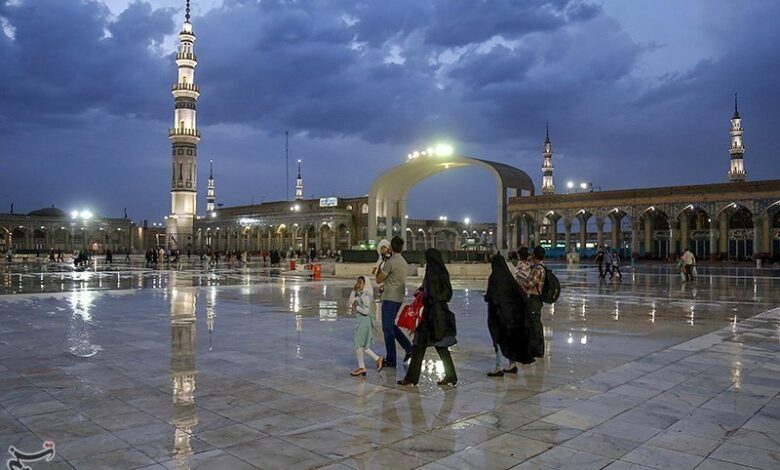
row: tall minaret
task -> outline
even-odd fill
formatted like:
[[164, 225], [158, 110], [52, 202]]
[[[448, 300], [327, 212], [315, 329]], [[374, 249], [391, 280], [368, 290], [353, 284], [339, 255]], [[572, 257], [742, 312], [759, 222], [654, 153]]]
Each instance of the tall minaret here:
[[296, 182], [295, 199], [298, 200], [303, 200], [303, 182], [301, 174], [301, 160], [299, 159], [297, 160], [298, 166], [298, 173]]
[[178, 81], [171, 87], [174, 98], [174, 126], [169, 131], [169, 137], [172, 144], [172, 154], [173, 158], [171, 196], [171, 214], [166, 219], [166, 234], [168, 249], [185, 249], [191, 246], [196, 207], [196, 168], [197, 146], [201, 138], [196, 123], [196, 102], [200, 92], [194, 81], [194, 72], [197, 64], [194, 49], [195, 38], [190, 21], [190, 1], [186, 0], [185, 9], [185, 21], [179, 35], [179, 49], [176, 55], [176, 62], [178, 69]]
[[542, 195], [554, 194], [555, 190], [553, 179], [553, 166], [552, 159], [553, 153], [551, 143], [549, 136], [549, 125], [547, 125], [546, 134], [546, 139], [543, 148], [543, 169]]
[[207, 199], [206, 210], [209, 216], [216, 208], [215, 201], [215, 183], [213, 175], [213, 160], [210, 160], [210, 170], [208, 182], [207, 193]]
[[743, 131], [740, 116], [738, 112], [737, 97], [737, 93], [735, 93], [734, 110], [734, 114], [731, 120], [731, 128], [730, 132], [731, 138], [731, 143], [729, 151], [730, 155], [730, 168], [728, 175], [730, 182], [742, 182], [746, 180], [746, 174], [743, 160], [745, 149], [743, 142]]

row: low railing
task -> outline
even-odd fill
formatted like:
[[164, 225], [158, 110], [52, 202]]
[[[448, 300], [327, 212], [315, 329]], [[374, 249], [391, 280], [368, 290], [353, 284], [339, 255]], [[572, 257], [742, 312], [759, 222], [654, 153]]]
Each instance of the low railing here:
[[169, 131], [169, 136], [191, 136], [200, 138], [200, 134], [199, 130], [195, 129], [183, 128], [170, 128]]
[[196, 61], [197, 59], [195, 54], [193, 53], [192, 53], [181, 52], [176, 54], [176, 59], [179, 60], [183, 60], [181, 59]]
[[198, 92], [199, 94], [199, 88], [197, 85], [188, 83], [177, 83], [172, 85], [172, 91], [180, 90], [184, 90]]

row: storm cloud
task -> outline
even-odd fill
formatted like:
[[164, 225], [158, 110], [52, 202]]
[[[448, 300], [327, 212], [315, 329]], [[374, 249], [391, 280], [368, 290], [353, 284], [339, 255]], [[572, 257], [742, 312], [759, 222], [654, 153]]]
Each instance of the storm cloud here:
[[[227, 0], [207, 11], [199, 11], [197, 0], [192, 2], [199, 63], [195, 77], [202, 91], [198, 119], [204, 138], [201, 147], [201, 178], [205, 177], [203, 157], [218, 162], [218, 199], [229, 205], [284, 197], [281, 138], [286, 130], [293, 136], [295, 155], [305, 162], [306, 195], [364, 194], [376, 174], [402, 161], [407, 151], [445, 137], [461, 151], [518, 165], [538, 180], [545, 122], [551, 123], [558, 184], [573, 177], [607, 188], [723, 181], [728, 163], [728, 126], [734, 90], [740, 92], [740, 111], [745, 119], [746, 163], [749, 179], [780, 177], [773, 153], [780, 139], [773, 129], [780, 99], [777, 58], [780, 38], [771, 19], [780, 16], [777, 2], [748, 1], [738, 8], [727, 2], [703, 2], [691, 26], [712, 46], [683, 69], [655, 73], [652, 64], [675, 58], [677, 44], [635, 39], [640, 33], [620, 15], [610, 14], [610, 1], [559, 0], [342, 1]], [[167, 127], [172, 115], [171, 83], [175, 80], [173, 50], [184, 12], [156, 2], [133, 1], [116, 14], [99, 0], [0, 0], [0, 148], [4, 168], [0, 202], [31, 210], [39, 206], [89, 204], [112, 216], [125, 207], [136, 217], [158, 218], [167, 211]], [[494, 200], [488, 179], [462, 172], [415, 192], [410, 205], [416, 216], [469, 212], [476, 218], [491, 219]], [[677, 27], [676, 11], [659, 9], [645, 19], [657, 29]], [[472, 184], [469, 201], [451, 202], [459, 187]], [[723, 16], [740, 18], [730, 26]]]

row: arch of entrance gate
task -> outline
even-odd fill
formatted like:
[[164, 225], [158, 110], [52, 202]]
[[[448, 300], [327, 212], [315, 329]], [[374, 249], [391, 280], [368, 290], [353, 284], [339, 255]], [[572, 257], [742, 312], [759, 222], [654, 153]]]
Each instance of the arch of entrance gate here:
[[534, 185], [532, 179], [522, 170], [502, 163], [494, 162], [461, 155], [440, 155], [435, 153], [414, 158], [383, 173], [375, 180], [370, 189], [368, 202], [369, 208], [368, 229], [369, 239], [378, 240], [406, 233], [407, 198], [410, 190], [420, 182], [433, 175], [453, 168], [474, 167], [483, 168], [495, 177], [497, 188], [497, 226], [496, 245], [501, 248], [506, 248], [507, 205], [508, 197], [534, 195]]

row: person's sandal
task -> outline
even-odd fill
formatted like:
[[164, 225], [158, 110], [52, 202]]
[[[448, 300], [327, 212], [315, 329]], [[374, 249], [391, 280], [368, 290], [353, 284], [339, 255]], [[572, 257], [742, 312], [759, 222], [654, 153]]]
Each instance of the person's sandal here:
[[516, 365], [511, 368], [507, 369], [503, 369], [503, 372], [509, 374], [517, 374], [518, 372], [518, 368]]
[[358, 368], [350, 373], [351, 376], [355, 377], [362, 376], [366, 376], [367, 372], [365, 368]]
[[497, 369], [485, 374], [489, 377], [503, 377], [504, 375], [504, 371], [500, 369]]
[[376, 361], [376, 368], [377, 372], [381, 372], [383, 370], [384, 366], [384, 360], [382, 357], [378, 357]]
[[401, 379], [403, 380], [398, 380], [397, 383], [398, 385], [407, 386], [417, 386], [417, 384], [406, 380], [407, 379]]
[[457, 379], [450, 379], [445, 377], [445, 378], [440, 381], [436, 382], [439, 386], [443, 386], [447, 385], [449, 386], [453, 386], [453, 387], [457, 385]]

